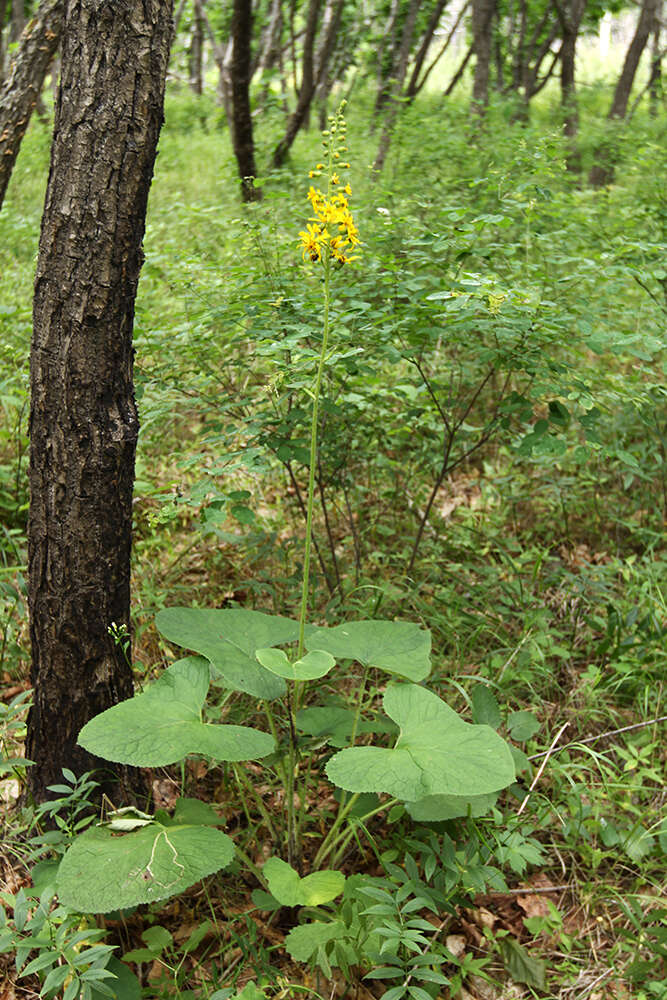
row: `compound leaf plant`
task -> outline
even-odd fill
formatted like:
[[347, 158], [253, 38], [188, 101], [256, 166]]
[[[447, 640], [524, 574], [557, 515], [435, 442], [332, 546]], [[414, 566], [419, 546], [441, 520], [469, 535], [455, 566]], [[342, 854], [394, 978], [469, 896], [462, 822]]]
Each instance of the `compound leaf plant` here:
[[[351, 188], [339, 178], [346, 167], [345, 124], [341, 107], [324, 134], [325, 164], [318, 164], [309, 176], [325, 178], [326, 191], [310, 187], [308, 198], [313, 214], [300, 239], [305, 264], [320, 267], [323, 291], [323, 325], [319, 358], [311, 389], [312, 415], [302, 590], [299, 620], [242, 609], [167, 608], [157, 615], [156, 625], [163, 637], [193, 654], [175, 662], [146, 691], [92, 719], [80, 732], [79, 743], [101, 758], [137, 766], [155, 767], [175, 763], [194, 753], [231, 764], [231, 771], [256, 802], [276, 841], [276, 854], [259, 870], [203, 810], [181, 799], [172, 817], [160, 810], [154, 816], [122, 809], [76, 838], [64, 856], [56, 879], [63, 903], [81, 912], [102, 912], [160, 900], [179, 893], [203, 877], [228, 866], [235, 857], [245, 864], [278, 904], [289, 907], [324, 905], [342, 894], [346, 880], [337, 867], [359, 824], [400, 801], [413, 817], [434, 820], [484, 811], [494, 803], [496, 794], [514, 780], [514, 763], [508, 746], [489, 725], [466, 724], [439, 696], [422, 686], [431, 669], [431, 633], [414, 623], [391, 621], [354, 621], [327, 628], [307, 624], [312, 521], [320, 391], [329, 351], [331, 282], [334, 272], [355, 259], [360, 240], [348, 203]], [[305, 801], [329, 741], [341, 748], [325, 764], [326, 777], [337, 787], [338, 811], [308, 864], [312, 871], [303, 877], [302, 845], [307, 824]], [[245, 726], [204, 723], [202, 713], [211, 681], [259, 700], [267, 716], [269, 733]], [[355, 710], [341, 713], [331, 707], [306, 706], [307, 683], [332, 672], [338, 660], [356, 661], [363, 669]], [[287, 814], [280, 834], [239, 762], [263, 760], [283, 784]], [[385, 713], [372, 722], [362, 717], [371, 669], [389, 674], [383, 700]], [[368, 734], [391, 740], [393, 745], [366, 745]], [[304, 760], [307, 747], [312, 747], [312, 759]], [[327, 715], [334, 728], [325, 732]]]

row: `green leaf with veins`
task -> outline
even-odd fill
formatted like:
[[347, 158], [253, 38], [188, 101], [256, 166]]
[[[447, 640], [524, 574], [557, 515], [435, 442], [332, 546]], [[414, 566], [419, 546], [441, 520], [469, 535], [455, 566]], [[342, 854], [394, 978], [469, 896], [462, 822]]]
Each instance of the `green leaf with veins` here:
[[371, 620], [344, 623], [332, 628], [312, 628], [307, 634], [305, 644], [308, 650], [325, 650], [338, 659], [353, 659], [365, 666], [376, 667], [415, 682], [423, 680], [430, 672], [431, 633], [414, 623], [394, 621]]
[[286, 689], [283, 679], [266, 672], [257, 662], [256, 653], [258, 649], [280, 645], [298, 639], [299, 627], [297, 622], [286, 618], [245, 609], [207, 609], [174, 607], [161, 610], [156, 617], [155, 623], [159, 633], [171, 642], [200, 654], [210, 660], [214, 677], [218, 677], [226, 687], [247, 693], [262, 699], [274, 699], [283, 695]]
[[500, 790], [514, 781], [515, 771], [509, 747], [489, 726], [467, 724], [435, 694], [417, 685], [392, 683], [387, 688], [384, 698], [384, 708], [387, 715], [399, 724], [400, 734], [394, 748], [358, 747], [344, 749], [332, 757], [326, 768], [327, 775], [334, 784], [351, 792], [384, 792], [410, 803], [434, 795], [453, 795], [470, 797]]
[[90, 752], [107, 760], [143, 767], [157, 767], [176, 762], [192, 753], [204, 754], [217, 760], [238, 761], [259, 759], [273, 752], [275, 743], [269, 734], [247, 727], [228, 725], [206, 724], [201, 721], [201, 712], [210, 682], [209, 665], [203, 658], [188, 657], [175, 663], [141, 694], [118, 704], [97, 716], [85, 725], [79, 734], [78, 743]]
[[185, 825], [168, 827], [157, 822], [127, 834], [115, 834], [107, 828], [92, 827], [79, 836], [64, 855], [59, 867], [56, 884], [60, 902], [71, 909], [84, 913], [103, 913], [167, 898], [180, 893], [203, 878], [227, 866], [234, 856], [234, 844], [227, 835], [211, 827]]

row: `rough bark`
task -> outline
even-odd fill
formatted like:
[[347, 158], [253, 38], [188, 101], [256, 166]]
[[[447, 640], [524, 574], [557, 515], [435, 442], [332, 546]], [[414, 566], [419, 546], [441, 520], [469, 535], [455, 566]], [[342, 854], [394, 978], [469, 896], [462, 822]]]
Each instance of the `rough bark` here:
[[488, 106], [489, 86], [489, 74], [491, 58], [492, 34], [492, 22], [497, 0], [472, 0], [472, 25], [474, 54], [476, 58], [473, 85], [473, 109], [476, 114], [483, 116]]
[[251, 76], [252, 0], [234, 0], [233, 7], [232, 30], [233, 48], [231, 73], [232, 79], [233, 126], [232, 130], [234, 151], [236, 156], [241, 184], [242, 199], [246, 202], [261, 199], [261, 189], [255, 187], [253, 181], [256, 175], [253, 132], [249, 88]]
[[[628, 48], [621, 73], [617, 82], [608, 116], [609, 121], [620, 120], [625, 118], [637, 68], [642, 54], [655, 23], [658, 0], [643, 0], [635, 32]], [[607, 142], [596, 150], [596, 159], [589, 176], [589, 182], [597, 187], [611, 183], [614, 175], [613, 150]]]
[[100, 764], [75, 743], [81, 727], [92, 717], [133, 693], [132, 670], [108, 629], [113, 624], [130, 629], [130, 559], [134, 458], [139, 426], [134, 397], [132, 330], [148, 195], [163, 112], [164, 87], [171, 30], [172, 0], [109, 4], [106, 0], [66, 0], [61, 76], [35, 283], [31, 360], [30, 473], [31, 502], [28, 531], [29, 597], [34, 703], [28, 718], [27, 755], [36, 765], [28, 770], [29, 787], [37, 802], [49, 796], [45, 787], [58, 779], [63, 765], [78, 773]]
[[9, 75], [0, 92], [0, 208], [3, 202], [19, 149], [38, 99], [45, 77], [58, 45], [62, 30], [65, 5], [65, 0], [43, 0], [35, 16], [26, 27], [20, 39], [18, 50], [10, 68]]

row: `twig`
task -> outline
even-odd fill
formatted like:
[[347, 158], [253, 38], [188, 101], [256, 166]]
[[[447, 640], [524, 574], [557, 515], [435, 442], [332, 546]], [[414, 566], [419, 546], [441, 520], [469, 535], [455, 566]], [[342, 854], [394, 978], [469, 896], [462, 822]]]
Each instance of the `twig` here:
[[[573, 746], [590, 744], [602, 739], [631, 731], [636, 730], [667, 721], [667, 714], [647, 721], [623, 727], [581, 740], [575, 740], [565, 744], [557, 748], [558, 752]], [[543, 751], [528, 757], [529, 760], [534, 760], [549, 755], [552, 751], [552, 746], [547, 751]]]
[[562, 885], [536, 887], [516, 888], [486, 893], [485, 895], [491, 898], [505, 896], [509, 894], [514, 895], [538, 895], [544, 893], [549, 893], [567, 891], [572, 888], [569, 884], [560, 884]]
[[539, 768], [530, 786], [529, 790], [519, 808], [517, 812], [517, 816], [521, 815], [529, 799], [545, 768], [551, 754], [555, 748], [562, 734], [569, 725], [569, 721], [562, 725], [551, 745], [546, 753], [545, 758]]
[[581, 992], [577, 994], [576, 1000], [582, 1000], [587, 994], [591, 992], [593, 988], [609, 975], [612, 973], [613, 969], [609, 968], [599, 976], [591, 983], [587, 986]]

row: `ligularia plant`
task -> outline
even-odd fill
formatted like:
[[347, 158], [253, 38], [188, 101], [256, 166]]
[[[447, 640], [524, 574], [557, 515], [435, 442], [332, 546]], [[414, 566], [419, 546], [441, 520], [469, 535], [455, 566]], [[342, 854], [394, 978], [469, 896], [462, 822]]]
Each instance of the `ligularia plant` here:
[[[356, 260], [361, 240], [350, 209], [351, 187], [341, 176], [348, 167], [342, 106], [323, 134], [325, 155], [309, 176], [322, 188], [311, 186], [307, 196], [312, 215], [298, 237], [305, 266], [322, 268], [323, 318], [320, 352], [311, 389], [312, 413], [301, 602], [297, 619], [241, 609], [166, 608], [157, 615], [156, 626], [164, 638], [189, 652], [143, 692], [94, 718], [81, 731], [78, 743], [102, 759], [142, 767], [166, 766], [195, 753], [227, 765], [249, 813], [274, 849], [261, 869], [218, 827], [224, 823], [212, 808], [196, 800], [180, 799], [171, 815], [162, 809], [152, 815], [125, 808], [79, 836], [61, 861], [57, 882], [61, 902], [81, 912], [103, 912], [171, 897], [207, 875], [228, 866], [234, 857], [249, 869], [278, 904], [291, 907], [324, 905], [342, 894], [346, 878], [337, 869], [359, 825], [400, 802], [418, 820], [434, 821], [483, 811], [515, 777], [510, 747], [488, 726], [468, 724], [423, 684], [430, 672], [431, 636], [416, 623], [376, 620], [346, 622], [330, 628], [307, 624], [320, 394], [329, 350], [332, 282], [338, 270]], [[210, 684], [257, 699], [269, 729], [204, 722], [202, 713]], [[353, 708], [336, 703], [312, 704], [308, 686], [333, 671], [341, 660], [361, 667]], [[261, 760], [284, 790], [285, 816], [271, 814], [242, 762]], [[307, 805], [325, 776], [337, 789], [338, 811], [326, 830], [308, 820]], [[368, 681], [388, 674], [383, 697], [384, 712], [374, 711]]]

